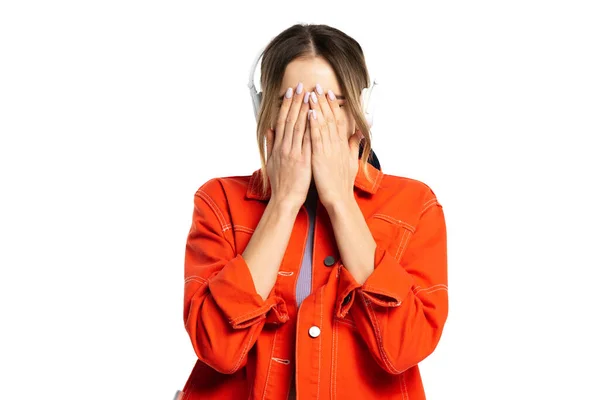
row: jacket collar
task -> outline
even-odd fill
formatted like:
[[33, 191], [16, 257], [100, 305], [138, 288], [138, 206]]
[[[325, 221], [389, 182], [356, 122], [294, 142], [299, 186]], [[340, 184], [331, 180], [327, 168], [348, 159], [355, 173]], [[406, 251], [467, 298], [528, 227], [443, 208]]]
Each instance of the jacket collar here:
[[[358, 189], [371, 194], [375, 194], [379, 188], [384, 174], [381, 169], [379, 162], [373, 150], [371, 150], [371, 156], [367, 165], [367, 168], [374, 182], [370, 182], [360, 166], [354, 181], [355, 190]], [[270, 199], [271, 191], [269, 186], [266, 195], [262, 196], [259, 191], [262, 177], [261, 169], [259, 168], [253, 172], [249, 180], [245, 198], [251, 199], [266, 200]], [[362, 143], [361, 141], [359, 156], [362, 154]]]

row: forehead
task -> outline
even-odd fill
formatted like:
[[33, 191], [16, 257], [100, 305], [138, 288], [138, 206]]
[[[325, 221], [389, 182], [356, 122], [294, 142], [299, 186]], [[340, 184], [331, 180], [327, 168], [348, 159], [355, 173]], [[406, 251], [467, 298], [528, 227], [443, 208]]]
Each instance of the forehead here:
[[340, 88], [334, 70], [324, 58], [320, 57], [311, 57], [309, 58], [298, 58], [290, 62], [286, 67], [280, 90], [283, 94], [288, 87], [295, 88], [299, 82], [302, 82], [305, 91], [313, 91], [318, 82], [325, 90], [331, 89], [336, 93], [340, 93]]

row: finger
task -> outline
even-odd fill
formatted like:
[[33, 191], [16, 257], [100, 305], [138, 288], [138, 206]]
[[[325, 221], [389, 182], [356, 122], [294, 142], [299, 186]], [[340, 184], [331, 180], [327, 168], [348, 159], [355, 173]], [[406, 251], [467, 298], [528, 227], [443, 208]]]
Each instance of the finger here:
[[314, 110], [310, 110], [309, 119], [308, 117], [310, 128], [311, 146], [313, 153], [321, 153], [323, 150], [323, 144], [322, 135], [320, 129], [320, 124], [317, 115], [317, 111], [313, 109]]
[[[283, 139], [282, 146], [283, 151], [288, 152], [292, 149], [293, 142], [296, 131], [295, 126], [299, 116], [299, 111], [301, 107], [304, 95], [302, 82], [299, 82], [295, 89], [292, 99], [291, 105], [285, 120], [285, 131]], [[301, 134], [304, 132], [300, 130]]]
[[[337, 128], [336, 121], [335, 117], [323, 89], [318, 82], [316, 85], [316, 91], [321, 113], [323, 115], [323, 119], [321, 121], [322, 128], [323, 133], [327, 136], [327, 134], [340, 136]], [[331, 136], [328, 137], [331, 138]]]
[[303, 149], [303, 138], [309, 125], [308, 123], [307, 116], [309, 109], [308, 99], [310, 94], [309, 92], [305, 92], [303, 96], [303, 100], [301, 104], [300, 111], [294, 127], [293, 141], [292, 146], [292, 152], [297, 151], [299, 154]]
[[343, 116], [342, 111], [335, 95], [332, 90], [327, 90], [327, 99], [334, 118], [338, 133], [343, 140], [347, 139], [346, 134], [346, 128], [347, 130], [345, 119]]
[[285, 131], [285, 122], [292, 102], [292, 98], [293, 88], [288, 88], [283, 96], [282, 102], [280, 107], [276, 124], [275, 134], [274, 147], [277, 148], [281, 145]]
[[351, 135], [348, 141], [349, 150], [352, 156], [351, 159], [354, 160], [358, 158], [359, 148], [361, 138], [362, 140], [362, 135], [360, 131], [358, 129], [353, 133], [355, 134]]
[[267, 145], [267, 163], [272, 153], [273, 146], [274, 132], [273, 130], [269, 128], [267, 131], [266, 137]]
[[322, 118], [318, 118], [318, 111], [320, 107], [319, 102], [317, 96], [315, 92], [311, 92], [309, 101], [311, 110], [309, 121], [310, 121], [311, 135], [313, 148], [314, 151], [316, 142], [318, 141], [322, 147], [324, 137], [322, 137], [323, 133], [319, 125]]
[[304, 158], [307, 163], [310, 162], [312, 150], [311, 142], [310, 127], [309, 123], [305, 123], [305, 131], [303, 136], [302, 149], [303, 154]]

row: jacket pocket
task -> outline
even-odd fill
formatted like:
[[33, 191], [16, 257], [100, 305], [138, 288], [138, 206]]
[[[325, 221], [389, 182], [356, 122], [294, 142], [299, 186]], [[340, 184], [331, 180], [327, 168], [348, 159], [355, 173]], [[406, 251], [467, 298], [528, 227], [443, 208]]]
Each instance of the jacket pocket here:
[[389, 216], [384, 214], [374, 214], [366, 220], [368, 226], [374, 238], [378, 245], [388, 248], [391, 243], [398, 234], [399, 230], [399, 226], [396, 222], [396, 220]]
[[386, 214], [376, 213], [368, 218], [367, 223], [375, 240], [379, 246], [383, 246], [386, 250], [392, 254], [397, 261], [400, 261], [407, 245], [415, 230], [413, 226], [403, 221]]

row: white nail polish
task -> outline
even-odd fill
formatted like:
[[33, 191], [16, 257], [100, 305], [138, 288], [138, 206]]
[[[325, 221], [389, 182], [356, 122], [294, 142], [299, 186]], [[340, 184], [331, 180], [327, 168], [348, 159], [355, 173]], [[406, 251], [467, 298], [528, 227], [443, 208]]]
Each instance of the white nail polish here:
[[318, 82], [316, 85], [316, 90], [319, 95], [322, 95], [323, 94], [323, 90], [320, 84]]

